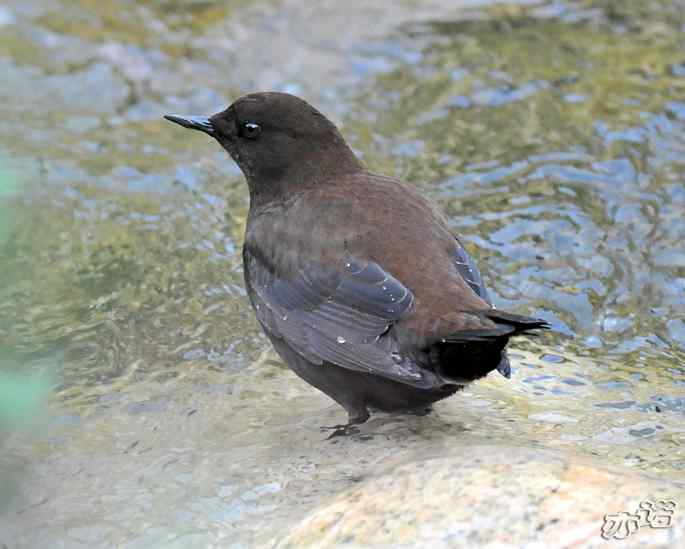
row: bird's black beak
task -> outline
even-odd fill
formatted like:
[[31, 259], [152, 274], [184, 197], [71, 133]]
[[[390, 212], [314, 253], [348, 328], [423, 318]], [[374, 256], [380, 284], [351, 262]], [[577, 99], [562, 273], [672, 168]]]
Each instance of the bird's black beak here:
[[187, 128], [201, 131], [214, 137], [216, 134], [213, 125], [209, 118], [201, 116], [189, 116], [165, 115], [164, 118]]

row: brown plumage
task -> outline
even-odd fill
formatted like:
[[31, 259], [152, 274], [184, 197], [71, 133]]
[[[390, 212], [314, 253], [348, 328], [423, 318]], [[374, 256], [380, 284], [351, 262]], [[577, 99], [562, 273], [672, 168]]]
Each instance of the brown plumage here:
[[299, 376], [334, 399], [348, 411], [350, 425], [368, 420], [368, 407], [389, 410], [418, 408], [452, 394], [465, 384], [496, 369], [509, 378], [509, 364], [504, 348], [511, 336], [548, 325], [541, 320], [494, 310], [477, 268], [451, 230], [442, 214], [413, 188], [393, 178], [369, 172], [349, 148], [335, 126], [308, 103], [292, 95], [270, 92], [245, 95], [224, 111], [209, 118], [168, 116], [169, 120], [212, 135], [227, 150], [246, 175], [251, 201], [243, 251], [246, 288], [257, 318], [280, 356]]

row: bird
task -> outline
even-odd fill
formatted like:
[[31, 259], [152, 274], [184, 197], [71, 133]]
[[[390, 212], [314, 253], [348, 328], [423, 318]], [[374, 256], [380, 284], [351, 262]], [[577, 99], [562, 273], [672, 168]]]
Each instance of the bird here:
[[245, 288], [258, 322], [279, 356], [296, 375], [337, 402], [349, 414], [347, 423], [333, 426], [333, 436], [354, 433], [370, 416], [369, 410], [390, 412], [420, 410], [431, 411], [431, 405], [496, 370], [508, 379], [512, 372], [505, 348], [511, 337], [549, 328], [547, 321], [495, 309], [478, 268], [440, 210], [413, 186], [396, 178], [369, 171], [347, 143], [335, 124], [305, 100], [287, 93], [268, 91], [244, 94], [223, 111], [210, 116], [165, 115], [166, 120], [212, 136], [235, 161], [246, 179], [250, 200], [242, 252]]

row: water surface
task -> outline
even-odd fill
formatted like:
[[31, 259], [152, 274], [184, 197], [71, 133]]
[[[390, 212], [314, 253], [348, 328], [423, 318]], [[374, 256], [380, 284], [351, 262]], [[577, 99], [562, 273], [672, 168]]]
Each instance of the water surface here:
[[[254, 545], [278, 537], [295, 519], [390, 459], [482, 441], [555, 447], [685, 481], [685, 101], [685, 9], [681, 2], [409, 2], [398, 3], [270, 2], [116, 2], [24, 0], [0, 6], [0, 151], [5, 166], [20, 176], [24, 191], [12, 201], [15, 228], [0, 250], [0, 331], [6, 368], [25, 374], [51, 373], [54, 396], [31, 432], [5, 433], [1, 461], [4, 472], [0, 542], [13, 547]], [[343, 411], [294, 377], [271, 351], [249, 308], [242, 282], [240, 247], [249, 199], [238, 170], [211, 140], [182, 131], [159, 118], [167, 112], [212, 114], [243, 92], [273, 88], [301, 94], [332, 116], [369, 167], [409, 180], [442, 206], [480, 265], [497, 307], [549, 319], [555, 332], [512, 344], [513, 376], [509, 381], [495, 375], [441, 404], [430, 417], [374, 416], [359, 437], [327, 442], [319, 427], [344, 421]]]

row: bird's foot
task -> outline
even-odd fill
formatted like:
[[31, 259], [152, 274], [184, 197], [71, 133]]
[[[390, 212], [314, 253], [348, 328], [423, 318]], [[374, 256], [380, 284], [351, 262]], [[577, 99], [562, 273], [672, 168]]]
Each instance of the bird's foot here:
[[332, 430], [333, 432], [328, 436], [326, 440], [329, 440], [341, 436], [348, 436], [360, 433], [359, 432], [359, 428], [352, 423], [343, 424], [326, 427], [321, 427], [321, 430], [324, 431]]
[[349, 414], [349, 420], [347, 424], [341, 424], [328, 427], [322, 427], [321, 431], [330, 430], [334, 431], [327, 437], [327, 440], [341, 436], [347, 436], [357, 434], [359, 434], [359, 429], [355, 425], [363, 424], [368, 420], [370, 416], [367, 409], [364, 406], [364, 408], [348, 410]]

